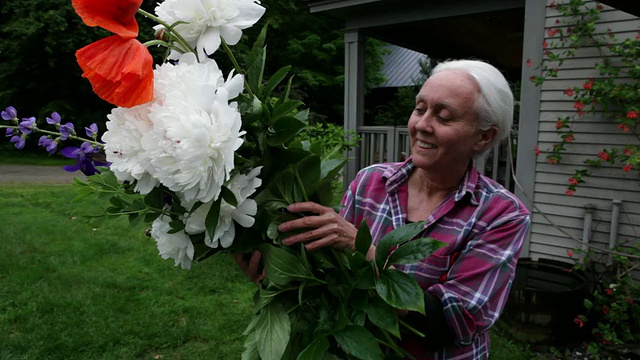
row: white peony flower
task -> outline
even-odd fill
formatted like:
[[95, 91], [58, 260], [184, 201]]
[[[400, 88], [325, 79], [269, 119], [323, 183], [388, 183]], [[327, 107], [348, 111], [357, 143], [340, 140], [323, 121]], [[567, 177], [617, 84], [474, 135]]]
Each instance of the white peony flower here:
[[[171, 25], [180, 21], [186, 23], [176, 25], [175, 30], [181, 34], [189, 44], [197, 50], [199, 58], [203, 59], [212, 54], [218, 49], [221, 43], [221, 37], [227, 44], [236, 45], [242, 36], [242, 30], [251, 27], [261, 18], [265, 11], [258, 0], [165, 0], [155, 8], [156, 15], [162, 20]], [[179, 54], [172, 52], [170, 58], [175, 59], [179, 58]], [[159, 25], [153, 28], [157, 30], [163, 26]]]
[[178, 65], [167, 63], [156, 68], [154, 80], [154, 99], [149, 103], [130, 108], [115, 108], [109, 116], [107, 124], [108, 131], [102, 136], [108, 158], [118, 179], [124, 181], [137, 180], [136, 191], [146, 194], [160, 183], [179, 194], [187, 201], [209, 202], [218, 198], [223, 183], [228, 180], [233, 169], [235, 152], [242, 145], [241, 117], [235, 102], [228, 102], [243, 91], [244, 76], [231, 73], [226, 81], [214, 60], [207, 60], [199, 64], [193, 54], [186, 54]]
[[155, 239], [159, 254], [165, 260], [170, 258], [175, 260], [175, 264], [176, 266], [180, 265], [183, 269], [190, 269], [194, 254], [194, 247], [188, 235], [183, 231], [171, 234], [168, 233], [171, 229], [169, 223], [171, 220], [169, 216], [162, 215], [155, 220], [152, 224], [151, 237]]
[[[253, 168], [248, 174], [235, 174], [226, 185], [235, 195], [237, 202], [237, 207], [232, 206], [223, 200], [221, 205], [220, 214], [214, 236], [208, 233], [205, 234], [205, 244], [210, 247], [215, 248], [221, 246], [224, 248], [231, 246], [235, 237], [235, 227], [234, 222], [246, 228], [253, 226], [255, 222], [254, 216], [257, 214], [257, 205], [254, 199], [247, 199], [261, 185], [262, 181], [258, 177], [262, 167]], [[185, 231], [190, 234], [198, 234], [206, 231], [205, 220], [213, 202], [209, 202], [202, 205], [187, 218], [185, 224]], [[194, 204], [185, 204], [188, 209]]]
[[135, 190], [144, 193], [150, 192], [159, 182], [148, 173], [146, 165], [150, 161], [142, 148], [141, 139], [143, 134], [149, 131], [153, 126], [149, 118], [149, 107], [146, 103], [130, 108], [114, 108], [107, 117], [109, 121], [106, 122], [107, 131], [102, 136], [107, 161], [111, 163], [110, 169], [120, 181], [137, 181]]
[[156, 70], [156, 99], [152, 102], [149, 116], [153, 125], [152, 129], [143, 135], [141, 142], [150, 162], [150, 174], [171, 190], [180, 193], [186, 201], [200, 200], [205, 203], [218, 198], [223, 183], [228, 180], [234, 165], [235, 151], [242, 145], [241, 116], [237, 109], [237, 104], [228, 102], [231, 96], [237, 96], [242, 90], [243, 76], [236, 75], [225, 81], [215, 62], [211, 60], [203, 63], [181, 61], [179, 65], [164, 64]]

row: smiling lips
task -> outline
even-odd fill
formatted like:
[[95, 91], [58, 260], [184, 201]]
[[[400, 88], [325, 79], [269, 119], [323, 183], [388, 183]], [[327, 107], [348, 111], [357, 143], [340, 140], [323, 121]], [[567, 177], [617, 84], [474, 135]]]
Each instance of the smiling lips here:
[[423, 141], [417, 140], [416, 141], [416, 145], [420, 147], [420, 148], [429, 149], [433, 149], [437, 148], [437, 146]]

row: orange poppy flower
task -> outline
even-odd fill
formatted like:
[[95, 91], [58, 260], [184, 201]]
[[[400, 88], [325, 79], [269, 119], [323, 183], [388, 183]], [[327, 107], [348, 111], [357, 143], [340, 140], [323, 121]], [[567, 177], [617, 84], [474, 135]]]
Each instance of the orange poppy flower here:
[[135, 14], [140, 7], [143, 0], [72, 0], [72, 5], [74, 9], [86, 25], [91, 26], [99, 26], [122, 37], [129, 38], [136, 38], [139, 30], [137, 21], [135, 19]]
[[77, 61], [83, 71], [83, 77], [87, 78], [91, 84], [94, 92], [103, 99], [117, 106], [130, 107], [151, 101], [153, 97], [153, 59], [147, 48], [135, 38], [125, 38], [114, 35], [95, 42], [77, 51], [76, 56]]

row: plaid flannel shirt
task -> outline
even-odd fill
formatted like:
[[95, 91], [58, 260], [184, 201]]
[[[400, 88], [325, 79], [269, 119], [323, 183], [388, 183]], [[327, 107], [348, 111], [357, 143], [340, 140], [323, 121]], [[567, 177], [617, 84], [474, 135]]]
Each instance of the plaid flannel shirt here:
[[[433, 238], [448, 244], [418, 263], [396, 267], [413, 276], [423, 289], [441, 300], [447, 322], [455, 335], [455, 346], [446, 347], [436, 352], [429, 352], [420, 345], [419, 338], [403, 339], [402, 346], [419, 359], [488, 359], [490, 344], [488, 330], [498, 319], [505, 305], [514, 276], [518, 257], [530, 224], [530, 213], [518, 198], [494, 181], [479, 173], [471, 164], [457, 190], [444, 200], [428, 219], [420, 236]], [[366, 218], [375, 244], [387, 233], [407, 222], [408, 177], [415, 168], [410, 158], [402, 163], [376, 164], [360, 170], [343, 197], [341, 215], [357, 227]]]

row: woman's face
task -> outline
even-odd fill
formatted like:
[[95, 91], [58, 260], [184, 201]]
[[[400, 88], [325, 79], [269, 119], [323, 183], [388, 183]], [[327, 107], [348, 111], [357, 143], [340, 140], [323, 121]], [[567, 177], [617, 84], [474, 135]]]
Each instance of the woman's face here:
[[447, 70], [433, 75], [425, 82], [416, 98], [416, 106], [409, 119], [408, 126], [411, 142], [411, 150], [414, 166], [426, 170], [446, 171], [455, 167], [466, 167], [474, 154], [485, 147], [495, 135], [496, 127], [486, 131], [476, 129], [478, 115], [474, 105], [479, 93], [479, 88], [475, 81], [464, 72]]

